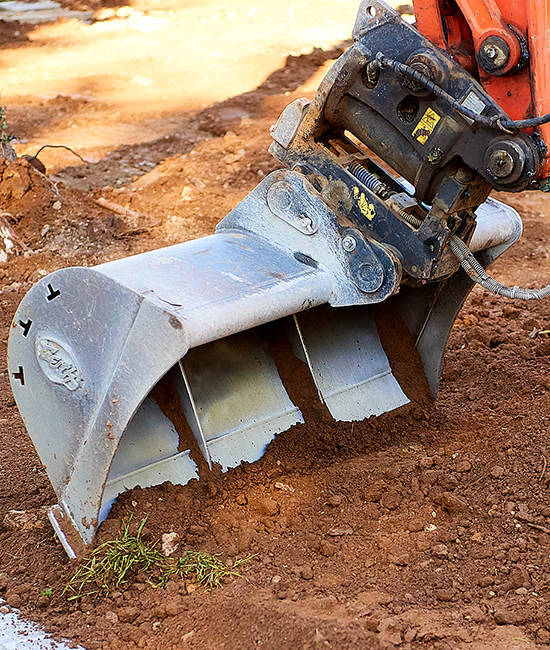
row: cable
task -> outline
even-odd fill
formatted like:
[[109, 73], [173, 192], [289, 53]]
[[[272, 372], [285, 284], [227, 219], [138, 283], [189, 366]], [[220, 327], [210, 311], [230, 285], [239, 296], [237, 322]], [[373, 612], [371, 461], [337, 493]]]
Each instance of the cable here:
[[394, 60], [378, 52], [375, 59], [381, 67], [388, 67], [399, 73], [411, 78], [419, 83], [439, 98], [443, 99], [449, 103], [453, 109], [475, 122], [480, 123], [499, 130], [509, 134], [521, 129], [537, 127], [550, 122], [550, 113], [543, 116], [521, 120], [516, 120], [504, 119], [498, 116], [488, 117], [478, 114], [462, 105], [459, 101], [444, 90], [419, 71], [407, 65]]

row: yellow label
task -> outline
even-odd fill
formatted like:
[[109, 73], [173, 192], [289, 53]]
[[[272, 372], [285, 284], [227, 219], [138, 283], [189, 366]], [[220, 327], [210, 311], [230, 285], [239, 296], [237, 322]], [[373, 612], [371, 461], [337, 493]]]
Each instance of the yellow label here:
[[359, 208], [364, 216], [369, 220], [373, 219], [375, 215], [374, 204], [368, 202], [366, 198], [364, 193], [360, 192], [358, 188], [354, 186], [354, 199], [358, 200], [358, 204]]
[[421, 144], [425, 144], [428, 139], [433, 132], [437, 124], [441, 118], [437, 113], [430, 108], [427, 109], [412, 133], [412, 134]]

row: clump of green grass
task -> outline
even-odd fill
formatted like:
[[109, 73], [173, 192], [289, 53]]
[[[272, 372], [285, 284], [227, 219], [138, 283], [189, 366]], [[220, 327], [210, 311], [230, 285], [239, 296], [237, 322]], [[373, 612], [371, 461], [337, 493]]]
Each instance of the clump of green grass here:
[[124, 590], [138, 573], [148, 575], [147, 583], [154, 587], [164, 587], [172, 577], [192, 577], [196, 582], [209, 588], [222, 586], [222, 580], [227, 577], [240, 575], [235, 569], [250, 560], [252, 555], [239, 560], [230, 568], [218, 556], [204, 552], [186, 551], [184, 555], [178, 558], [167, 558], [158, 548], [159, 540], [147, 543], [142, 540], [141, 536], [146, 519], [141, 522], [136, 535], [130, 535], [131, 514], [123, 524], [122, 538], [108, 541], [95, 548], [83, 561], [62, 592], [70, 600], [77, 600], [84, 596], [107, 596], [113, 591]]

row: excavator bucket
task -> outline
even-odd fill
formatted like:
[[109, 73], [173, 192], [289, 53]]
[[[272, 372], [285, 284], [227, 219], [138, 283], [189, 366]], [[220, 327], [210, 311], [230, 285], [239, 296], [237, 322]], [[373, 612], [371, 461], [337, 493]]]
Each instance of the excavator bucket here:
[[[275, 435], [304, 420], [290, 396], [284, 381], [284, 355], [277, 351], [277, 338], [288, 342], [288, 347], [310, 370], [320, 398], [337, 421], [360, 420], [398, 408], [410, 401], [394, 375], [378, 329], [375, 309], [349, 279], [348, 255], [338, 243], [336, 220], [306, 181], [293, 172], [275, 171], [225, 219], [212, 236], [91, 268], [61, 269], [37, 283], [25, 297], [14, 318], [9, 344], [9, 365], [13, 391], [25, 423], [60, 500], [50, 511], [50, 519], [69, 556], [77, 556], [93, 543], [95, 532], [119, 494], [133, 487], [157, 485], [167, 481], [180, 485], [200, 476], [191, 450], [199, 448], [208, 464], [218, 463], [224, 470], [260, 458]], [[472, 282], [463, 272], [444, 281], [417, 288], [405, 287], [388, 301], [410, 330], [410, 339], [419, 351], [433, 393], [437, 388], [441, 360], [450, 328]], [[486, 264], [516, 239], [522, 228], [516, 212], [493, 200], [478, 210], [479, 239], [472, 242], [474, 250], [480, 247]], [[273, 215], [267, 204], [268, 191], [282, 182], [292, 194], [296, 213], [319, 217], [317, 233], [305, 234]]]
[[[23, 300], [13, 320], [8, 349], [9, 374], [16, 402], [60, 501], [50, 509], [50, 520], [70, 557], [84, 554], [117, 496], [128, 489], [201, 478], [216, 464], [224, 470], [259, 459], [275, 436], [316, 413], [304, 372], [331, 416], [338, 421], [358, 421], [400, 408], [412, 398], [416, 382], [423, 381], [436, 395], [443, 354], [452, 324], [473, 283], [453, 252], [458, 242], [479, 268], [486, 267], [521, 235], [521, 220], [514, 210], [490, 198], [483, 151], [504, 151], [506, 166], [497, 167], [493, 186], [518, 188], [532, 179], [532, 150], [524, 134], [495, 135], [493, 127], [456, 112], [445, 97], [452, 94], [498, 115], [498, 107], [469, 74], [377, 0], [362, 4], [354, 30], [355, 44], [332, 66], [312, 102], [297, 100], [286, 109], [273, 130], [272, 153], [287, 167], [266, 177], [218, 226], [215, 235], [91, 268], [66, 268], [39, 281]], [[447, 96], [421, 90], [400, 76], [402, 68], [381, 52], [404, 59], [421, 48], [424, 67], [435, 63]], [[404, 178], [396, 178], [376, 163], [370, 152], [378, 153]], [[523, 175], [513, 166], [515, 153], [520, 152]]]

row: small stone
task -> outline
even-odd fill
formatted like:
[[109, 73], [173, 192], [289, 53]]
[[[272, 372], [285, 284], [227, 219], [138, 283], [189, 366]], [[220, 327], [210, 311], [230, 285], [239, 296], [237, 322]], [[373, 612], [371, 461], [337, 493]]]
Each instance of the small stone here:
[[336, 494], [337, 495], [333, 495], [327, 500], [327, 504], [331, 507], [336, 507], [340, 506], [343, 500], [343, 499], [342, 495]]
[[431, 554], [437, 557], [442, 558], [446, 557], [448, 554], [448, 547], [444, 544], [437, 544], [431, 548]]
[[302, 568], [302, 569], [300, 573], [301, 577], [305, 580], [309, 580], [313, 579], [314, 575], [314, 573], [312, 567], [308, 565], [307, 565]]
[[271, 498], [262, 498], [258, 503], [258, 511], [262, 514], [266, 516], [274, 516], [278, 514], [279, 510], [279, 504]]
[[52, 208], [57, 211], [61, 210], [62, 205], [60, 201], [56, 201], [52, 204]]
[[352, 529], [348, 527], [346, 528], [334, 528], [329, 530], [327, 534], [334, 537], [353, 534], [353, 529]]
[[518, 622], [518, 618], [515, 612], [507, 609], [496, 609], [493, 614], [495, 620], [497, 624], [502, 625], [516, 625]]
[[514, 592], [518, 595], [523, 596], [528, 595], [529, 591], [524, 587], [520, 587]]
[[502, 478], [505, 472], [504, 468], [500, 466], [496, 466], [491, 469], [490, 474], [491, 477], [496, 479], [498, 478]]
[[164, 533], [162, 536], [162, 551], [167, 557], [173, 554], [178, 549], [178, 545], [177, 540], [179, 536], [177, 532], [171, 532], [169, 533]]
[[193, 192], [192, 188], [189, 186], [184, 186], [181, 192], [180, 196], [180, 200], [185, 201], [191, 201]]
[[508, 550], [507, 556], [510, 561], [514, 563], [518, 562], [520, 558], [520, 552], [519, 548], [515, 547], [512, 548]]
[[116, 612], [111, 611], [107, 611], [105, 614], [105, 619], [109, 624], [113, 625], [118, 624], [119, 620], [119, 618]]

